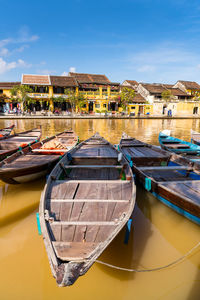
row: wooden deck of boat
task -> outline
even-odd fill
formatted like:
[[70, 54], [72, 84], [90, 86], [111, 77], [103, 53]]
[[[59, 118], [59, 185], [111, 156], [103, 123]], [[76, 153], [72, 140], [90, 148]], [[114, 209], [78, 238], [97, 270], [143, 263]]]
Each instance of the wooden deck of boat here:
[[126, 218], [131, 204], [133, 200], [133, 185], [132, 180], [120, 180], [120, 173], [123, 167], [117, 163], [118, 153], [106, 140], [93, 139], [85, 142], [76, 151], [72, 152], [72, 159], [71, 164], [61, 165], [65, 176], [65, 180], [52, 180], [51, 185], [46, 196], [46, 208], [49, 212], [49, 227], [48, 227], [57, 257], [63, 260], [82, 260], [91, 256], [93, 251], [97, 251], [97, 247], [106, 242], [113, 232], [119, 228], [119, 224], [123, 224], [123, 219]]
[[185, 198], [186, 197], [189, 202], [190, 203], [199, 207], [199, 211], [200, 209], [200, 196], [199, 198], [200, 192], [200, 180], [193, 180], [189, 181], [185, 180], [185, 181], [164, 182], [162, 182], [162, 185], [166, 188], [170, 190], [174, 191]]
[[117, 158], [118, 156], [117, 152], [115, 150], [108, 146], [104, 145], [98, 145], [98, 147], [93, 144], [86, 144], [84, 145], [74, 153], [72, 157], [74, 158], [81, 157], [87, 158], [94, 157], [106, 157]]
[[166, 168], [160, 167], [164, 170], [160, 170], [149, 167], [144, 171], [142, 169], [143, 168], [139, 168], [137, 169], [144, 172], [145, 176], [151, 177], [152, 178], [158, 182], [171, 181], [185, 181], [185, 180], [189, 181], [194, 180], [190, 177], [186, 176], [187, 168], [185, 168], [185, 173], [184, 170], [173, 169], [173, 170], [167, 167]]
[[58, 158], [59, 158], [60, 155], [34, 155], [28, 154], [30, 155], [22, 155], [18, 157], [10, 163], [2, 165], [1, 169], [18, 168], [24, 168], [28, 166], [32, 166], [36, 165], [50, 162]]
[[103, 242], [109, 235], [117, 225], [119, 219], [128, 209], [130, 204], [132, 191], [132, 183], [129, 181], [125, 181], [117, 180], [110, 183], [105, 181], [103, 182], [96, 181], [90, 182], [90, 181], [55, 181], [48, 196], [51, 200], [50, 207], [50, 213], [54, 218], [54, 222], [50, 224], [52, 232], [52, 237], [54, 241], [67, 242], [75, 242], [84, 243], [86, 247], [88, 243], [96, 243]]

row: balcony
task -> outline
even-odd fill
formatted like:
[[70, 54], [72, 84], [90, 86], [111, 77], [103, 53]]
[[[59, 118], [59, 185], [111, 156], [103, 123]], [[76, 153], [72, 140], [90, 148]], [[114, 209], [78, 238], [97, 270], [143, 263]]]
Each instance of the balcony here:
[[49, 94], [47, 93], [28, 93], [28, 96], [31, 98], [36, 98], [40, 99], [45, 98], [45, 99], [49, 98]]

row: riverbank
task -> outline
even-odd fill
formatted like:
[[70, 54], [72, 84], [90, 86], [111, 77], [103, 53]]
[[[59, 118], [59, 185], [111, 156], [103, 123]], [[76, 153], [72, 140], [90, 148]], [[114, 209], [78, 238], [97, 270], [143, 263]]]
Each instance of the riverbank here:
[[187, 115], [181, 116], [177, 115], [173, 116], [165, 116], [167, 115], [161, 116], [157, 115], [145, 116], [114, 116], [86, 115], [76, 115], [72, 116], [68, 115], [52, 115], [48, 116], [40, 115], [2, 115], [1, 114], [0, 119], [47, 119], [200, 119], [200, 116], [198, 115]]

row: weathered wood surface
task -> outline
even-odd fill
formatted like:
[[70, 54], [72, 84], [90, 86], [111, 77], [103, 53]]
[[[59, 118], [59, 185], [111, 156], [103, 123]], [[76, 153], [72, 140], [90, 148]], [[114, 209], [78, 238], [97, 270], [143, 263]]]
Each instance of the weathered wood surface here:
[[[58, 267], [60, 262], [56, 262], [55, 252], [57, 257], [62, 260], [64, 264], [77, 261], [77, 269], [80, 261], [84, 261], [81, 272], [75, 275], [74, 280], [80, 275], [84, 274], [94, 261], [95, 257], [98, 257], [125, 224], [129, 217], [134, 206], [135, 196], [134, 184], [130, 167], [124, 158], [118, 163], [118, 151], [105, 140], [99, 137], [84, 142], [71, 151], [72, 160], [69, 161], [66, 155], [56, 167], [50, 176], [47, 185], [44, 207], [42, 208], [46, 216], [46, 225], [42, 229], [47, 230], [49, 237], [45, 234], [45, 240], [48, 241], [48, 251], [49, 255], [53, 255], [52, 259]], [[65, 281], [64, 285], [72, 284]], [[48, 209], [48, 215], [44, 211]], [[122, 172], [124, 177], [121, 181]]]
[[[76, 145], [78, 138], [73, 132], [73, 137], [71, 132], [67, 136], [67, 132], [64, 132], [64, 136], [61, 134], [48, 138], [47, 138], [41, 142], [38, 142], [24, 148], [20, 151], [5, 159], [0, 163], [0, 179], [8, 183], [16, 183], [20, 182], [20, 176], [21, 178], [26, 175], [31, 175], [25, 179], [26, 181], [31, 180], [35, 178], [43, 176], [51, 170], [55, 166], [56, 162], [60, 159], [60, 155], [62, 155], [67, 152], [65, 142], [71, 150], [71, 148]], [[74, 142], [69, 146], [69, 140]], [[31, 176], [33, 173], [38, 175], [35, 177]], [[62, 135], [61, 139], [57, 138]], [[51, 147], [55, 146], [56, 150]], [[6, 141], [3, 142], [6, 144]]]

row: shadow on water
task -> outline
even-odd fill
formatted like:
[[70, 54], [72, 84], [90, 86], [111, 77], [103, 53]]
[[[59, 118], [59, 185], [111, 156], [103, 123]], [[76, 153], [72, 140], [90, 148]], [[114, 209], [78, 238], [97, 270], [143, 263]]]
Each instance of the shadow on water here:
[[[133, 219], [130, 237], [127, 245], [124, 242], [126, 230], [126, 225], [109, 246], [101, 255], [98, 260], [111, 264], [115, 266], [121, 267], [129, 269], [142, 269], [141, 263], [140, 263], [146, 244], [148, 240], [151, 235], [151, 224], [148, 220], [151, 218], [151, 214], [150, 207], [148, 207], [148, 201], [145, 201], [144, 191], [139, 187], [137, 190], [137, 197], [136, 202], [141, 198], [145, 207], [145, 211], [148, 215], [148, 219], [143, 214], [136, 203], [133, 213]], [[136, 272], [131, 272], [119, 270], [114, 269], [100, 264], [96, 264], [102, 271], [108, 274], [121, 280], [132, 280]]]
[[40, 195], [42, 190], [44, 186], [45, 180], [41, 179], [43, 180], [38, 180], [30, 183], [24, 184], [15, 185], [1, 184], [0, 188], [1, 192], [0, 207], [0, 226], [6, 226], [10, 224], [20, 220], [31, 214], [35, 210], [37, 209], [39, 205]]

